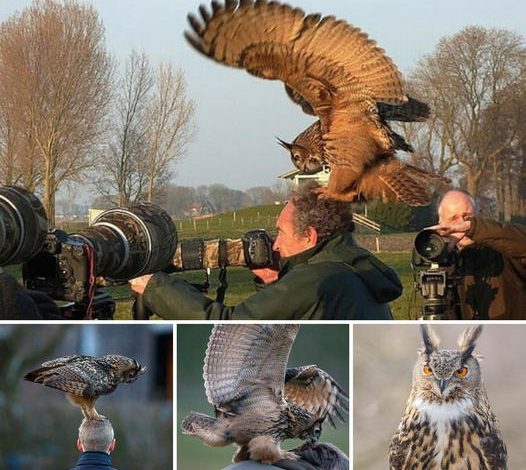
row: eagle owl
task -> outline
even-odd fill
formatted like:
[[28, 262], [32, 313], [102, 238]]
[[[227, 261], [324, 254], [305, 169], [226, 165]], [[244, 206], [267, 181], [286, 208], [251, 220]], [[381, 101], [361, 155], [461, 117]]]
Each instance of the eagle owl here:
[[427, 326], [422, 326], [423, 347], [418, 351], [418, 357], [413, 373], [413, 386], [400, 424], [391, 442], [389, 452], [390, 470], [464, 470], [468, 469], [503, 470], [507, 469], [507, 453], [496, 418], [490, 407], [482, 379], [478, 356], [473, 354], [476, 342], [482, 330], [482, 325], [467, 329], [460, 337], [458, 343], [458, 350], [439, 350], [439, 337]]
[[210, 446], [224, 446], [234, 443], [240, 446], [234, 456], [233, 462], [251, 459], [271, 464], [283, 459], [297, 459], [294, 453], [281, 451], [278, 444], [285, 439], [298, 438], [314, 444], [320, 436], [322, 424], [325, 420], [334, 427], [336, 418], [343, 420], [343, 412], [348, 410], [348, 396], [332, 377], [314, 365], [292, 368], [286, 367], [290, 349], [299, 329], [299, 325], [281, 324], [276, 325], [266, 324], [220, 324], [213, 328], [206, 350], [203, 373], [207, 399], [215, 407], [215, 417], [191, 411], [182, 422], [182, 433], [196, 436]]
[[95, 411], [95, 403], [99, 396], [112, 393], [120, 383], [130, 383], [135, 381], [139, 376], [145, 372], [146, 368], [133, 359], [118, 355], [108, 355], [97, 358], [92, 356], [80, 355], [72, 355], [45, 362], [39, 368], [25, 374], [24, 379], [64, 391], [72, 403], [79, 405], [86, 419], [105, 419]]
[[211, 12], [204, 6], [199, 7], [200, 19], [190, 14], [188, 19], [193, 32], [185, 32], [185, 36], [192, 46], [209, 58], [229, 66], [241, 68], [260, 78], [282, 81], [290, 98], [302, 107], [304, 112], [317, 116], [319, 120], [299, 135], [292, 144], [280, 141], [290, 152], [294, 164], [304, 172], [315, 172], [326, 163], [331, 169], [328, 186], [318, 189], [322, 196], [347, 201], [376, 198], [387, 200], [401, 200], [412, 205], [427, 205], [431, 199], [428, 181], [433, 175], [398, 160], [395, 156], [396, 149], [412, 150], [410, 145], [387, 125], [388, 120], [416, 121], [426, 119], [430, 111], [426, 105], [408, 97], [404, 92], [400, 73], [390, 58], [361, 30], [331, 16], [322, 17], [318, 14], [307, 15], [300, 9], [273, 1], [226, 0], [225, 6], [213, 0]]

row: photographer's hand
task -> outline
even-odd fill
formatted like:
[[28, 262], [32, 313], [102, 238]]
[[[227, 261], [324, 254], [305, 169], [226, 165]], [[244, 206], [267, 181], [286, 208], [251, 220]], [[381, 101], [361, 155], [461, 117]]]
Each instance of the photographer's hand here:
[[257, 277], [264, 283], [262, 284], [269, 284], [273, 282], [277, 281], [279, 271], [275, 269], [271, 268], [253, 268], [255, 269], [251, 269], [252, 273]]
[[465, 234], [471, 229], [471, 220], [472, 214], [468, 213], [464, 213], [448, 220], [428, 228], [434, 230], [442, 236], [449, 236], [454, 239], [458, 248], [463, 248], [473, 243], [473, 240]]
[[148, 274], [132, 279], [130, 279], [129, 282], [131, 289], [138, 294], [144, 294], [144, 292], [148, 283], [153, 275], [154, 274]]

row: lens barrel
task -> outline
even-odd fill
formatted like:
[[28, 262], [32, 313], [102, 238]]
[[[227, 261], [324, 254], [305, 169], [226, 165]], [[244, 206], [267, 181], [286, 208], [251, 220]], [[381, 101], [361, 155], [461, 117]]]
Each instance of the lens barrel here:
[[443, 237], [433, 230], [429, 229], [425, 229], [418, 233], [414, 241], [414, 247], [416, 252], [423, 258], [429, 261], [439, 263], [443, 260], [446, 260], [449, 254], [449, 239]]
[[2, 186], [0, 190], [0, 266], [19, 263], [31, 257], [40, 249], [45, 239], [48, 227], [48, 223], [45, 211], [39, 199], [31, 193], [23, 188], [12, 186]]
[[88, 243], [94, 251], [95, 272], [97, 276], [103, 276], [116, 281], [124, 281], [143, 274], [150, 273], [164, 269], [171, 264], [177, 244], [177, 234], [175, 226], [169, 215], [161, 208], [153, 204], [137, 204], [127, 208], [117, 208], [107, 210], [98, 215], [90, 226], [71, 237]]

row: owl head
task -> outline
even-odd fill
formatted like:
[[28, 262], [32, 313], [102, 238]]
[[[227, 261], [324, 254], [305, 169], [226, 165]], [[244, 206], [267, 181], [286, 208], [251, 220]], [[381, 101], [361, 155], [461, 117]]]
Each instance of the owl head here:
[[418, 358], [413, 373], [413, 379], [414, 387], [421, 396], [429, 400], [440, 402], [446, 402], [467, 397], [481, 386], [481, 375], [478, 357], [473, 354], [478, 338], [482, 331], [482, 326], [471, 327], [465, 330], [458, 339], [458, 350], [446, 350], [438, 348], [440, 340], [435, 332], [427, 325], [421, 325], [423, 345], [418, 354]]
[[116, 375], [116, 376], [120, 377], [122, 382], [129, 383], [133, 382], [141, 375], [146, 371], [146, 366], [142, 366], [135, 360], [124, 356], [116, 355], [107, 355], [102, 358], [110, 365]]
[[318, 156], [310, 152], [309, 149], [295, 143], [288, 143], [278, 138], [278, 143], [290, 152], [292, 164], [304, 174], [313, 174], [323, 170], [323, 160]]

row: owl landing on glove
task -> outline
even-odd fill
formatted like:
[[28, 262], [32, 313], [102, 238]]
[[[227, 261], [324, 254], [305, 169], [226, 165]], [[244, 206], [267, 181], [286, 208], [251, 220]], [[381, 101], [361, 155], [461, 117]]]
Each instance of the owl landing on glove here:
[[203, 374], [207, 399], [215, 407], [215, 417], [191, 411], [182, 423], [182, 433], [196, 436], [209, 446], [224, 446], [234, 443], [239, 447], [233, 458], [234, 462], [251, 459], [271, 464], [283, 459], [293, 460], [297, 458], [294, 453], [281, 451], [279, 445], [284, 439], [299, 438], [314, 444], [319, 439], [325, 419], [334, 427], [336, 418], [343, 421], [343, 412], [348, 410], [348, 396], [338, 383], [328, 374], [314, 365], [286, 369], [289, 352], [299, 329], [298, 325], [220, 324], [213, 328], [206, 351]]
[[86, 419], [104, 420], [104, 416], [98, 414], [95, 408], [95, 403], [99, 396], [112, 393], [120, 383], [130, 383], [135, 381], [139, 376], [145, 372], [146, 368], [133, 359], [118, 355], [108, 355], [97, 358], [92, 356], [80, 355], [72, 355], [45, 362], [39, 368], [25, 374], [24, 379], [66, 392], [69, 400], [80, 407]]

